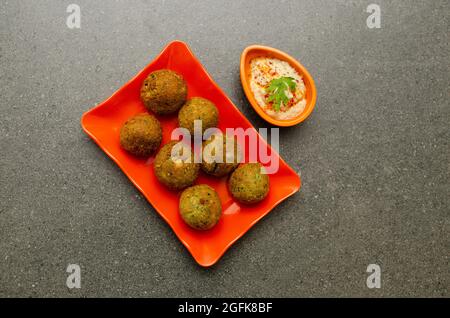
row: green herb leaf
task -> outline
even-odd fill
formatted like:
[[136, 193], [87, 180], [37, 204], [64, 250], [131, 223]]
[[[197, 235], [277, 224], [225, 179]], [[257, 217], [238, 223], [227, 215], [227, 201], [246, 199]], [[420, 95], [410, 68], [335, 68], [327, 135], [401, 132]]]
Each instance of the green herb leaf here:
[[288, 98], [287, 91], [294, 91], [297, 85], [293, 77], [281, 77], [272, 80], [266, 90], [269, 95], [267, 101], [273, 103], [273, 108], [276, 112], [280, 111], [281, 104], [285, 105], [289, 102], [290, 98]]

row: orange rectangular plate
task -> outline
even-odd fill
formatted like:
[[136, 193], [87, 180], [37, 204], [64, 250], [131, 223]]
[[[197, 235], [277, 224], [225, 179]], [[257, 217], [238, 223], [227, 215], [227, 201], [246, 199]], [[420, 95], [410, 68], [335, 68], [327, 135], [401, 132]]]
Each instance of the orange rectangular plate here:
[[[178, 209], [179, 193], [169, 191], [157, 181], [152, 168], [153, 156], [147, 160], [138, 159], [128, 154], [120, 147], [119, 138], [120, 129], [128, 118], [138, 113], [146, 111], [140, 99], [140, 88], [143, 81], [151, 72], [160, 69], [169, 69], [179, 72], [188, 84], [188, 97], [200, 96], [211, 100], [219, 109], [219, 127], [224, 133], [226, 128], [254, 128], [212, 79], [185, 43], [178, 41], [170, 43], [156, 58], [132, 79], [109, 98], [94, 108], [83, 114], [81, 123], [84, 130], [100, 147], [108, 156], [112, 158], [168, 224], [200, 265], [207, 267], [217, 262], [227, 249], [257, 222], [274, 208], [279, 203], [299, 190], [301, 183], [299, 176], [279, 157], [279, 171], [270, 175], [270, 192], [262, 202], [250, 206], [242, 205], [234, 201], [227, 189], [227, 178], [216, 179], [201, 173], [196, 184], [206, 183], [216, 189], [222, 202], [223, 210], [222, 218], [214, 228], [205, 232], [193, 230], [185, 224], [179, 215]], [[170, 140], [172, 130], [177, 127], [177, 115], [167, 117], [157, 116], [161, 123], [163, 131], [163, 145]], [[258, 133], [258, 141], [278, 158], [278, 156]]]

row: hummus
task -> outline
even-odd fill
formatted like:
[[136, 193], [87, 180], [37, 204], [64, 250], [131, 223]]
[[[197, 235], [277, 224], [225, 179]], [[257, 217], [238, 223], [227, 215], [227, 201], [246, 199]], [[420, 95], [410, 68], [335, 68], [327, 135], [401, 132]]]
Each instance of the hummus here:
[[[290, 64], [285, 61], [273, 58], [258, 57], [253, 59], [250, 64], [251, 70], [250, 87], [255, 98], [259, 106], [271, 117], [278, 120], [288, 120], [293, 118], [302, 113], [306, 105], [306, 101], [305, 97], [306, 89], [302, 78], [299, 74]], [[274, 107], [273, 102], [269, 101], [269, 97], [268, 88], [272, 80], [284, 77], [291, 77], [296, 84], [294, 91], [288, 89], [284, 90], [289, 102], [280, 104], [279, 110]]]

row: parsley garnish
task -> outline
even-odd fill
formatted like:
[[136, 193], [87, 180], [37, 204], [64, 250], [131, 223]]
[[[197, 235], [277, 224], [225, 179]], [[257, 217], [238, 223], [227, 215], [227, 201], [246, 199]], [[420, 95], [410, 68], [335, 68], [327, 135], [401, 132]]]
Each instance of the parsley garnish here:
[[274, 79], [270, 82], [268, 87], [266, 89], [269, 95], [267, 99], [268, 102], [273, 102], [273, 106], [272, 106], [275, 111], [280, 111], [281, 104], [285, 105], [289, 102], [290, 98], [289, 99], [286, 93], [287, 90], [294, 91], [297, 85], [293, 77], [281, 77], [280, 78]]

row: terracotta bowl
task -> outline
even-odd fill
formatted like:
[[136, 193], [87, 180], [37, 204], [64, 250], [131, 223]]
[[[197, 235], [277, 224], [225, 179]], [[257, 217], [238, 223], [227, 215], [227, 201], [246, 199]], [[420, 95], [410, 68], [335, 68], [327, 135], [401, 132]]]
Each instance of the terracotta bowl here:
[[[266, 121], [274, 125], [282, 127], [293, 126], [305, 120], [312, 112], [316, 103], [317, 95], [316, 89], [313, 78], [304, 66], [291, 56], [277, 49], [265, 46], [257, 45], [252, 45], [245, 48], [241, 56], [240, 65], [240, 76], [242, 85], [245, 93], [250, 103], [257, 113]], [[251, 72], [250, 63], [252, 59], [257, 57], [261, 57], [276, 58], [287, 62], [302, 76], [306, 89], [306, 106], [302, 113], [291, 119], [287, 120], [278, 120], [268, 115], [257, 102], [250, 87], [250, 78]]]

